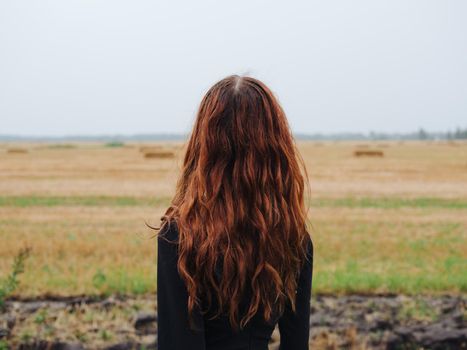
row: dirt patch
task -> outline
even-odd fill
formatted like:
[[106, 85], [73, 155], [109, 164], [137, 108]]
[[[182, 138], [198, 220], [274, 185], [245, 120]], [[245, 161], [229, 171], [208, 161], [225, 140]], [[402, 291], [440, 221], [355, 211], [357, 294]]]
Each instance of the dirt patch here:
[[[427, 296], [419, 297], [397, 296], [354, 296], [319, 296], [313, 297], [311, 308], [310, 329], [310, 347], [314, 349], [396, 349], [400, 348], [461, 349], [467, 348], [467, 296]], [[7, 349], [157, 349], [157, 307], [155, 294], [138, 298], [118, 297], [113, 296], [103, 299], [89, 297], [25, 300], [9, 300], [6, 305], [6, 310], [0, 315], [0, 345]], [[270, 350], [278, 350], [279, 333], [276, 329], [271, 340]]]

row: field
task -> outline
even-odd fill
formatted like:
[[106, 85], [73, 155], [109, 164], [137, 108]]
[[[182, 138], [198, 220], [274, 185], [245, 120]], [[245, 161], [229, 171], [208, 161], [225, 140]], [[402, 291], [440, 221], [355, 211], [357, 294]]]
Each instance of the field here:
[[[140, 144], [103, 144], [91, 143], [61, 144], [0, 144], [0, 278], [8, 273], [14, 257], [22, 247], [29, 246], [32, 250], [15, 296], [27, 297], [45, 295], [144, 294], [156, 291], [156, 242], [144, 221], [156, 226], [173, 193], [185, 146], [181, 143], [158, 144], [164, 151], [165, 156], [144, 157]], [[315, 247], [313, 293], [347, 294], [352, 293], [454, 294], [467, 292], [467, 143], [427, 142], [370, 142], [297, 142], [311, 178], [309, 224]], [[385, 155], [376, 157], [354, 156], [355, 149], [381, 150]]]

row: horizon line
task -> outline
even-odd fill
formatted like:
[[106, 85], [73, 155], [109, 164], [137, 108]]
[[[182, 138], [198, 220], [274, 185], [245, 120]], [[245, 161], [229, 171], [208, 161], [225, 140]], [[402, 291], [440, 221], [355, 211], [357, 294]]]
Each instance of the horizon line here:
[[[316, 132], [312, 133], [296, 132], [291, 131], [294, 138], [302, 140], [353, 140], [392, 139], [396, 140], [405, 139], [447, 139], [461, 135], [460, 138], [464, 138], [467, 133], [467, 126], [465, 130], [458, 127], [454, 131], [427, 131], [421, 127], [417, 131], [405, 132], [381, 132], [377, 131], [357, 132]], [[40, 135], [22, 134], [0, 134], [0, 141], [83, 141], [128, 141], [183, 140], [188, 138], [191, 133], [175, 132], [157, 132], [153, 133], [134, 133], [130, 134], [116, 133], [84, 134], [73, 134], [51, 135], [44, 134]]]

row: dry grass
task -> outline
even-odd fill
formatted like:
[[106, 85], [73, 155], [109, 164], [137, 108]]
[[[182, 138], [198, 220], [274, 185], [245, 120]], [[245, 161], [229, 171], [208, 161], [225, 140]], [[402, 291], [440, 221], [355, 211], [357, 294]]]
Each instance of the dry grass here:
[[[156, 244], [149, 237], [153, 232], [146, 228], [145, 220], [156, 225], [173, 193], [183, 154], [183, 144], [167, 143], [151, 145], [130, 144], [117, 148], [91, 143], [76, 144], [71, 147], [38, 147], [33, 144], [20, 145], [30, 151], [19, 158], [0, 152], [0, 275], [5, 275], [17, 250], [24, 245], [32, 246], [33, 251], [17, 293], [23, 295], [101, 293], [145, 293], [155, 291], [156, 271]], [[352, 152], [358, 144], [350, 142], [326, 143], [300, 142], [299, 146], [310, 173], [313, 198], [309, 217], [316, 249], [314, 292], [465, 292], [467, 288], [467, 153], [467, 144], [459, 142], [453, 147], [446, 143], [387, 142], [384, 158], [354, 157]], [[149, 149], [174, 152], [175, 157], [146, 160], [140, 155]]]

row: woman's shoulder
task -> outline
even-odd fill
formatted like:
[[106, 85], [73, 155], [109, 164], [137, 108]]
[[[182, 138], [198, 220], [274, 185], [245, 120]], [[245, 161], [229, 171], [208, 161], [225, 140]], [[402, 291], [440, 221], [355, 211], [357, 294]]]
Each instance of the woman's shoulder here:
[[161, 225], [160, 230], [157, 236], [158, 236], [158, 241], [164, 240], [165, 241], [171, 243], [178, 243], [179, 236], [177, 224], [175, 220], [172, 220], [168, 221], [164, 221]]
[[313, 243], [312, 237], [309, 235], [307, 235], [307, 254], [313, 257], [314, 246]]
[[307, 262], [312, 264], [313, 263], [314, 247], [312, 238], [310, 234], [308, 233], [305, 237], [305, 257]]
[[172, 222], [164, 221], [161, 225], [158, 233], [157, 234], [157, 242], [158, 262], [166, 266], [168, 264], [172, 264], [176, 262], [178, 258], [178, 244], [179, 238], [178, 229], [176, 223]]

